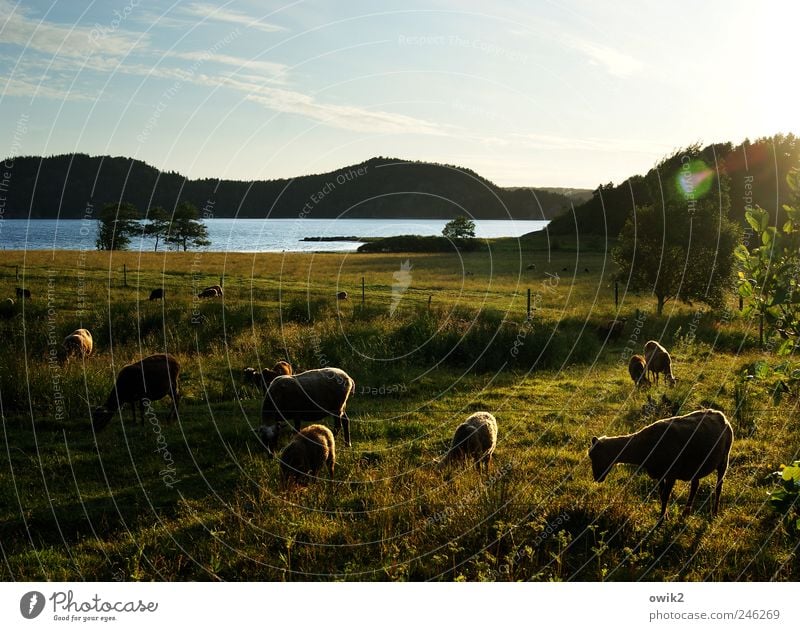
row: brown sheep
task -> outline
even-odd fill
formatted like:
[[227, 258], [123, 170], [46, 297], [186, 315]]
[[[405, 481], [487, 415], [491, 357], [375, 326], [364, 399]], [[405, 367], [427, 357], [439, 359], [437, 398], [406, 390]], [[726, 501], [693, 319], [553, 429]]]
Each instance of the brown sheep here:
[[281, 360], [276, 363], [272, 369], [263, 369], [260, 374], [255, 368], [249, 367], [244, 369], [243, 381], [249, 384], [258, 387], [266, 392], [269, 385], [277, 376], [284, 375], [293, 375], [293, 370], [291, 364]]
[[337, 300], [348, 300], [348, 293], [345, 291], [341, 291], [337, 293]]
[[488, 472], [496, 445], [497, 437], [497, 422], [494, 416], [488, 412], [480, 411], [469, 416], [455, 431], [449, 451], [443, 459], [442, 464], [457, 461], [463, 462], [471, 457], [477, 470], [481, 472], [481, 465], [483, 461], [486, 471]]
[[302, 484], [306, 483], [311, 477], [316, 477], [323, 465], [327, 466], [330, 478], [333, 479], [336, 459], [335, 450], [335, 440], [332, 431], [323, 425], [313, 424], [299, 431], [291, 442], [284, 448], [279, 457], [282, 481], [284, 485], [292, 481]]
[[210, 287], [203, 290], [197, 294], [197, 297], [202, 299], [219, 297], [220, 295], [215, 287]]
[[658, 384], [659, 374], [663, 373], [671, 386], [674, 386], [677, 380], [673, 375], [670, 355], [664, 347], [654, 340], [649, 340], [644, 347], [644, 354], [647, 366], [648, 376], [653, 375], [651, 378]]
[[651, 384], [646, 375], [646, 362], [644, 357], [638, 354], [632, 356], [629, 361], [628, 367], [629, 373], [632, 379], [637, 387], [649, 387]]
[[676, 480], [690, 481], [690, 493], [683, 515], [691, 513], [700, 479], [716, 470], [717, 478], [711, 515], [717, 515], [724, 478], [727, 470], [733, 435], [731, 426], [723, 413], [712, 409], [702, 409], [682, 416], [677, 416], [657, 421], [632, 434], [614, 437], [593, 437], [589, 451], [594, 479], [598, 482], [602, 482], [614, 464], [621, 463], [638, 465], [653, 479], [658, 481], [661, 509], [660, 520], [664, 518], [669, 498]]
[[334, 416], [334, 437], [342, 427], [346, 446], [351, 446], [350, 437], [350, 422], [346, 412], [347, 401], [355, 389], [355, 382], [341, 369], [329, 367], [311, 370], [294, 375], [282, 375], [277, 377], [270, 383], [262, 405], [262, 427], [259, 432], [270, 456], [275, 453], [279, 437], [283, 424], [293, 421], [298, 432], [303, 421], [315, 423], [329, 416]]
[[622, 334], [628, 318], [609, 320], [599, 325], [596, 330], [598, 337], [603, 340], [616, 341]]
[[157, 288], [152, 290], [149, 297], [149, 301], [160, 300], [164, 300], [164, 288]]
[[93, 339], [91, 334], [87, 329], [81, 328], [74, 331], [63, 339], [63, 346], [66, 356], [75, 355], [82, 357], [88, 357], [93, 351]]
[[136, 413], [135, 404], [139, 403], [143, 425], [145, 402], [159, 400], [168, 395], [172, 398], [172, 408], [168, 420], [173, 418], [177, 415], [180, 396], [178, 389], [178, 378], [181, 364], [170, 354], [156, 354], [125, 366], [119, 372], [116, 382], [103, 406], [95, 409], [92, 414], [92, 421], [95, 431], [101, 430], [107, 425], [118, 409], [120, 410], [127, 403], [131, 404], [134, 422], [136, 422]]
[[31, 293], [29, 289], [17, 287], [16, 290], [16, 294], [17, 298], [20, 298], [31, 299]]

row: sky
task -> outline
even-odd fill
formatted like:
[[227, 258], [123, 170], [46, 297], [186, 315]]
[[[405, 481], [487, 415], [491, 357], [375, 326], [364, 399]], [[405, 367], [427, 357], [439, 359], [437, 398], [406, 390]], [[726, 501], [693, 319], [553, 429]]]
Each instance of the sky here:
[[796, 78], [796, 29], [800, 19], [800, 4], [788, 2], [575, 2], [383, 1], [314, 2], [105, 0], [93, 2], [0, 0], [0, 153], [4, 157], [69, 153], [130, 156], [192, 178], [273, 179], [330, 171], [377, 156], [445, 163], [470, 168], [501, 186], [594, 187], [646, 171], [664, 156], [693, 143], [734, 142], [780, 133], [800, 133], [800, 84]]

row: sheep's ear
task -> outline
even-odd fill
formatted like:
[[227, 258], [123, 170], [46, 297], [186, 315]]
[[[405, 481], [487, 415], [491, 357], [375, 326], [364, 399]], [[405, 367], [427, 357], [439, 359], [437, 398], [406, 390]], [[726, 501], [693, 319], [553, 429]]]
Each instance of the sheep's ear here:
[[593, 447], [598, 441], [598, 438], [595, 436], [593, 436], [591, 440], [591, 443]]

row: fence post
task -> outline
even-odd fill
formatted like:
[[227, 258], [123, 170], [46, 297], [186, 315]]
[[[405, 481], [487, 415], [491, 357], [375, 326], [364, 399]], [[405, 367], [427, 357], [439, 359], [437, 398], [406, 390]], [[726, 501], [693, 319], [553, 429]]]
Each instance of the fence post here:
[[618, 282], [616, 279], [614, 282], [614, 291], [615, 309], [618, 309]]
[[123, 272], [124, 286], [127, 287], [127, 267], [125, 263], [123, 265]]
[[531, 290], [529, 287], [527, 290], [527, 320], [531, 320]]
[[362, 276], [362, 307], [366, 306], [365, 305], [365, 278], [366, 277]]
[[430, 311], [432, 299], [432, 294], [429, 295], [428, 304], [428, 308]]
[[220, 279], [220, 281], [219, 284], [221, 288], [223, 285], [223, 277], [221, 274]]
[[16, 279], [17, 283], [19, 280], [19, 267], [17, 264], [16, 269], [16, 273], [15, 271]]

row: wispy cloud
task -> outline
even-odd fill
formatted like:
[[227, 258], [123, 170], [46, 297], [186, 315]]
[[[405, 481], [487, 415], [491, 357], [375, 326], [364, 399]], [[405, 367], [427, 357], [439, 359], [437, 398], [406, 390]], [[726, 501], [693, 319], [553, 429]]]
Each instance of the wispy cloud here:
[[644, 68], [644, 64], [638, 59], [604, 44], [600, 44], [575, 36], [566, 36], [562, 41], [572, 48], [579, 51], [588, 56], [591, 62], [601, 66], [609, 73], [615, 76], [626, 77], [639, 72]]
[[287, 66], [281, 63], [268, 61], [248, 59], [234, 56], [206, 51], [193, 51], [189, 52], [171, 52], [169, 56], [190, 61], [210, 62], [234, 67], [240, 70], [252, 72], [259, 72], [274, 76], [283, 74], [287, 71]]
[[286, 30], [283, 27], [254, 18], [243, 13], [227, 9], [227, 5], [220, 7], [205, 3], [191, 3], [183, 8], [185, 13], [210, 20], [234, 24], [267, 32], [273, 32]]

